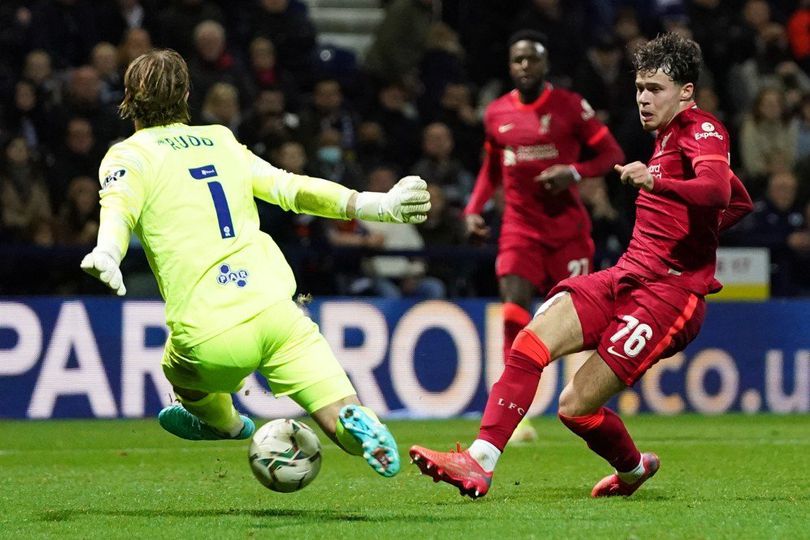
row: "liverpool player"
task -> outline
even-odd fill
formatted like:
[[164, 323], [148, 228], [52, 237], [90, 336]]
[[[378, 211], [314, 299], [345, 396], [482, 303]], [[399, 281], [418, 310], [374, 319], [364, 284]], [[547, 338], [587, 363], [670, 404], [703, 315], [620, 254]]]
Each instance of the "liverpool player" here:
[[[623, 159], [622, 151], [607, 127], [598, 120], [587, 101], [573, 92], [552, 87], [545, 79], [549, 65], [543, 34], [523, 29], [509, 39], [509, 70], [516, 89], [489, 104], [485, 114], [486, 156], [465, 212], [467, 231], [472, 237], [486, 237], [490, 233], [480, 213], [499, 183], [504, 186], [505, 206], [496, 267], [503, 308], [503, 347], [505, 360], [518, 332], [531, 320], [530, 310], [534, 291], [544, 294], [562, 279], [589, 273], [594, 252], [590, 220], [575, 186], [582, 178], [602, 176]], [[525, 440], [537, 437], [527, 420], [516, 431], [515, 438]], [[579, 161], [582, 147], [590, 148], [591, 159]]]
[[644, 45], [634, 55], [638, 108], [643, 129], [657, 133], [654, 153], [648, 165], [636, 162], [616, 167], [622, 181], [639, 188], [636, 223], [630, 246], [615, 267], [589, 275], [566, 279], [555, 287], [532, 321], [518, 334], [501, 377], [491, 390], [478, 437], [467, 451], [442, 453], [415, 446], [409, 453], [422, 472], [458, 487], [462, 493], [476, 498], [487, 493], [496, 463], [508, 439], [530, 405], [544, 367], [559, 356], [584, 349], [597, 349], [563, 390], [558, 403], [560, 420], [616, 470], [596, 484], [590, 494], [595, 497], [632, 494], [659, 469], [660, 461], [654, 453], [640, 453], [620, 418], [603, 404], [614, 395], [637, 381], [654, 363], [683, 349], [696, 336], [705, 315], [704, 296], [719, 290], [721, 286], [714, 278], [718, 233], [736, 222], [753, 208], [747, 192], [729, 167], [729, 133], [715, 117], [695, 107], [693, 99], [701, 58], [698, 44], [676, 34], [664, 34]]

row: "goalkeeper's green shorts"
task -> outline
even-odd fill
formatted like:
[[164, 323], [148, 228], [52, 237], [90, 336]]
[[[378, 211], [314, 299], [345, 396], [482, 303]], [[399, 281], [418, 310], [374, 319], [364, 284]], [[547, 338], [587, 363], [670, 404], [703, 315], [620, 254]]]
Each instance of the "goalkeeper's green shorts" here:
[[293, 301], [289, 300], [277, 303], [254, 317], [214, 337], [188, 349], [181, 349], [173, 344], [171, 338], [167, 341], [162, 362], [163, 371], [174, 387], [213, 393], [233, 393], [240, 389], [245, 378], [256, 370], [267, 379], [271, 390], [276, 397], [288, 395], [309, 413], [357, 393], [317, 326]]

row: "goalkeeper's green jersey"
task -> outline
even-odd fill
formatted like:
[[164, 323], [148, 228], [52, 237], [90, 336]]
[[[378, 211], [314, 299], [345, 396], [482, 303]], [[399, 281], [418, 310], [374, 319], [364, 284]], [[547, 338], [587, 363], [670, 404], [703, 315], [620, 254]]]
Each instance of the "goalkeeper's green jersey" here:
[[260, 231], [255, 196], [289, 210], [298, 211], [301, 203], [318, 215], [345, 217], [346, 203], [353, 192], [336, 185], [313, 205], [312, 197], [307, 197], [315, 180], [274, 168], [241, 145], [227, 128], [220, 126], [188, 126], [183, 123], [138, 130], [134, 135], [110, 148], [100, 166], [102, 221], [119, 219], [139, 237], [166, 304], [166, 317], [173, 343], [181, 347], [191, 347], [252, 317], [278, 301], [291, 298], [296, 288], [294, 276], [282, 253], [270, 236]]

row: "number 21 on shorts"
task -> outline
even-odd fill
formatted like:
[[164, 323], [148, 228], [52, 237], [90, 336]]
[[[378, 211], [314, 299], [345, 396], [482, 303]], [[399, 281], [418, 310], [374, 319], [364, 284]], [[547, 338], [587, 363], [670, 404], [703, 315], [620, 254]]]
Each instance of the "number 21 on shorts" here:
[[[610, 343], [616, 343], [630, 333], [629, 337], [625, 342], [623, 348], [624, 353], [629, 357], [634, 358], [641, 352], [646, 345], [648, 340], [654, 335], [652, 329], [649, 325], [639, 322], [638, 318], [628, 315], [624, 315], [620, 317], [626, 322], [625, 326], [617, 331], [610, 339]], [[612, 346], [607, 350], [613, 354], [616, 354]]]

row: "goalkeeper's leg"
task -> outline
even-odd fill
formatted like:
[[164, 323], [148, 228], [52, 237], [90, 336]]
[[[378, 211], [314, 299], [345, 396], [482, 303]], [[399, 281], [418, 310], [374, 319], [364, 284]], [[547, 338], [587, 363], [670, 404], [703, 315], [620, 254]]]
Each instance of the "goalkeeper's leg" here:
[[226, 393], [208, 393], [174, 387], [175, 393], [181, 405], [171, 405], [163, 409], [158, 416], [160, 425], [169, 432], [179, 437], [190, 440], [246, 439], [252, 436], [255, 430], [254, 422], [245, 416], [239, 415], [233, 405], [231, 395]]

